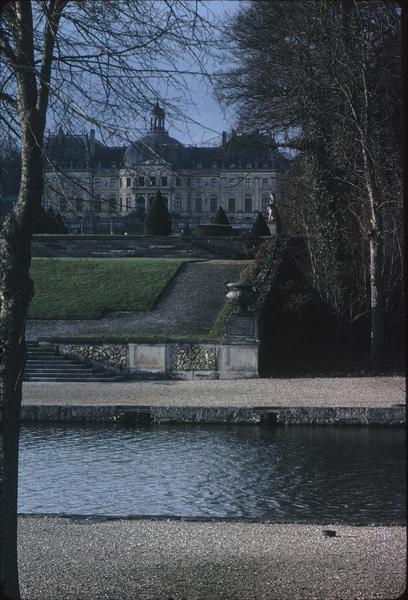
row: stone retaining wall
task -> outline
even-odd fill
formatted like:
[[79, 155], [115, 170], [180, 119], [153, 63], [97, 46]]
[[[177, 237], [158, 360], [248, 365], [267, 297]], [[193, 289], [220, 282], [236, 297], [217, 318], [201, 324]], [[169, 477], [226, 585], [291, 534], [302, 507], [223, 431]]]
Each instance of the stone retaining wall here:
[[78, 358], [82, 361], [90, 362], [107, 368], [111, 368], [117, 371], [127, 370], [127, 344], [56, 344], [55, 346], [59, 353], [72, 357]]
[[269, 427], [283, 425], [384, 426], [404, 426], [406, 422], [405, 407], [364, 408], [360, 407], [278, 407], [260, 408], [238, 407], [184, 407], [109, 405], [92, 406], [44, 405], [23, 405], [21, 409], [21, 421], [40, 422], [54, 421], [79, 422], [104, 422], [121, 423], [135, 426], [144, 424], [155, 423], [225, 423], [264, 425]]
[[201, 258], [219, 258], [240, 259], [251, 258], [244, 243], [242, 238], [233, 236], [204, 238], [172, 236], [115, 235], [42, 235], [33, 235], [32, 248], [33, 256], [50, 257], [66, 256], [79, 257], [119, 257], [123, 256], [146, 257]]
[[91, 343], [54, 343], [53, 346], [61, 353], [101, 366], [125, 373], [132, 377], [150, 377], [176, 379], [230, 379], [258, 377], [258, 343], [238, 343], [230, 344], [211, 342], [158, 342], [156, 343], [103, 344]]

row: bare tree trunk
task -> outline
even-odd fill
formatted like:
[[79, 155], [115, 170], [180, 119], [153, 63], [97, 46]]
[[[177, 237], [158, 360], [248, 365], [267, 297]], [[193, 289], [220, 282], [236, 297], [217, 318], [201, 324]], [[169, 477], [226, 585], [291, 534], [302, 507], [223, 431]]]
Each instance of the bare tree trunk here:
[[[0, 242], [0, 347], [1, 355], [0, 378], [0, 413], [1, 421], [0, 458], [0, 564], [1, 590], [7, 599], [19, 599], [17, 560], [17, 493], [19, 432], [20, 410], [22, 395], [22, 381], [25, 358], [25, 329], [28, 310], [33, 293], [33, 285], [29, 273], [31, 257], [31, 244], [33, 216], [41, 201], [42, 178], [41, 173], [42, 164], [41, 155], [32, 142], [23, 154], [23, 164], [20, 193], [16, 207], [4, 225]], [[34, 164], [39, 171], [39, 175], [33, 178]]]
[[43, 91], [47, 80], [46, 63], [42, 65], [42, 83], [39, 94], [34, 70], [33, 29], [31, 5], [23, 0], [16, 0], [13, 6], [15, 20], [12, 29], [16, 51], [14, 57], [18, 90], [17, 103], [21, 136], [21, 170], [20, 189], [17, 202], [2, 228], [0, 242], [0, 417], [1, 424], [0, 443], [0, 591], [5, 599], [16, 600], [20, 598], [18, 575], [17, 548], [17, 503], [18, 457], [20, 411], [22, 396], [22, 381], [25, 359], [25, 329], [28, 310], [33, 293], [33, 285], [29, 275], [31, 255], [32, 224], [41, 204], [43, 184], [42, 146], [48, 91]]

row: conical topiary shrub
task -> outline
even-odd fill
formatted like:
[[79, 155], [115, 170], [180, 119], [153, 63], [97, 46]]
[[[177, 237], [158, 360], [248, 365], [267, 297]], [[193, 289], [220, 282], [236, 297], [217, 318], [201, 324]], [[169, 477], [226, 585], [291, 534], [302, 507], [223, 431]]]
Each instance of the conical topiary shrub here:
[[160, 191], [158, 191], [152, 202], [151, 206], [146, 215], [144, 222], [144, 231], [145, 235], [169, 235], [171, 232], [171, 218], [165, 201]]
[[264, 217], [262, 213], [258, 212], [256, 219], [251, 229], [250, 235], [254, 237], [268, 236], [272, 235], [268, 227]]
[[214, 220], [214, 224], [223, 225], [230, 225], [230, 223], [226, 214], [224, 210], [221, 206], [219, 206], [216, 213]]

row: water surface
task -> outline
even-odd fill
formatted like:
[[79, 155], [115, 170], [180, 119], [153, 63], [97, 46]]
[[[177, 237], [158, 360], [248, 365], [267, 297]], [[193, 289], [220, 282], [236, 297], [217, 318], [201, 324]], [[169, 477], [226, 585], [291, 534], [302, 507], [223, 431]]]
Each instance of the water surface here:
[[403, 428], [335, 427], [280, 427], [269, 429], [253, 426], [156, 426], [144, 428], [131, 428], [108, 426], [49, 426], [36, 424], [23, 427], [20, 442], [19, 513], [55, 513], [123, 516], [158, 515], [215, 517], [246, 517], [270, 519], [276, 521], [305, 521], [368, 523], [382, 523], [403, 522], [405, 502], [405, 432]]

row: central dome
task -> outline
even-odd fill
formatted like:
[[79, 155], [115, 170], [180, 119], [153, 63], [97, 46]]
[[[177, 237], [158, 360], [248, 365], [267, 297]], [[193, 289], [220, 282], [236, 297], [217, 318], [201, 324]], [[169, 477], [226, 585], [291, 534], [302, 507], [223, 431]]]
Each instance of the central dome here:
[[126, 150], [124, 154], [124, 160], [125, 166], [132, 167], [140, 165], [148, 161], [160, 162], [162, 160], [172, 163], [179, 161], [184, 151], [184, 146], [177, 140], [171, 137], [166, 133], [149, 133], [144, 136], [130, 145]]
[[172, 163], [177, 163], [183, 159], [184, 149], [183, 144], [174, 138], [170, 137], [164, 126], [165, 120], [165, 112], [156, 101], [156, 104], [151, 112], [151, 128], [148, 133], [130, 145], [126, 150], [124, 154], [124, 160], [125, 166], [132, 167], [140, 165], [148, 161], [153, 161], [157, 162], [161, 160]]

